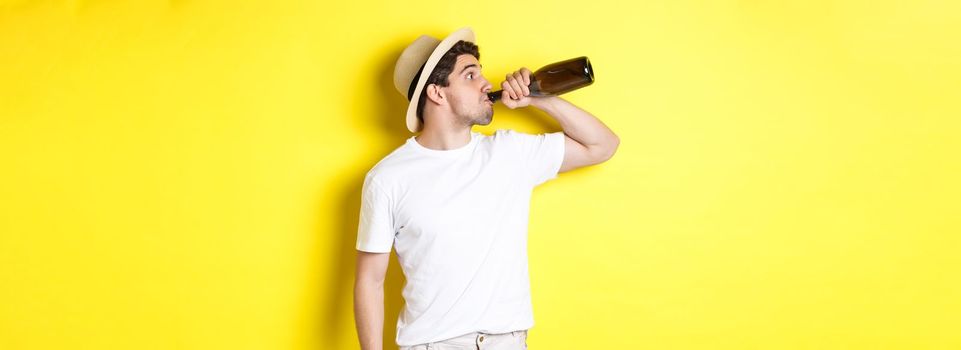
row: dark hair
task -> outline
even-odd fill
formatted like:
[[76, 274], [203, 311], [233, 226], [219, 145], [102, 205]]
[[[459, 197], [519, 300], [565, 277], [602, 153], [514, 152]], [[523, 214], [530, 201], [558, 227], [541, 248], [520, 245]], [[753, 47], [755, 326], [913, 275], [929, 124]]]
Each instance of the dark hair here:
[[457, 57], [463, 54], [472, 54], [476, 59], [480, 60], [478, 46], [473, 43], [461, 40], [456, 43], [438, 62], [425, 84], [419, 97], [416, 114], [422, 123], [424, 123], [423, 114], [424, 107], [426, 100], [426, 87], [431, 84], [436, 84], [443, 87], [449, 86], [449, 82], [448, 78], [454, 68]]

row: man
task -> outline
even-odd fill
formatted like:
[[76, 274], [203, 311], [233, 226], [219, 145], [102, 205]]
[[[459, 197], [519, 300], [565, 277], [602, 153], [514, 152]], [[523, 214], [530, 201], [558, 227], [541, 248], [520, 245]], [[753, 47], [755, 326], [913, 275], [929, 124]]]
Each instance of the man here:
[[377, 163], [365, 176], [356, 249], [358, 253], [354, 312], [362, 350], [381, 349], [384, 316], [383, 287], [390, 251], [394, 248], [407, 281], [402, 293], [406, 303], [397, 323], [396, 343], [403, 349], [526, 349], [527, 330], [533, 326], [527, 255], [527, 228], [530, 198], [533, 188], [563, 172], [607, 161], [619, 145], [619, 138], [594, 116], [558, 97], [531, 97], [528, 88], [531, 73], [526, 67], [509, 75], [502, 84], [504, 105], [512, 109], [533, 105], [558, 120], [564, 132], [533, 135], [499, 129], [493, 136], [472, 132], [472, 125], [488, 125], [493, 119], [493, 102], [486, 97], [492, 86], [482, 74], [473, 32], [465, 27], [440, 40], [423, 35], [405, 49], [396, 63], [394, 75], [395, 88], [410, 101], [406, 116], [407, 129], [418, 134]]

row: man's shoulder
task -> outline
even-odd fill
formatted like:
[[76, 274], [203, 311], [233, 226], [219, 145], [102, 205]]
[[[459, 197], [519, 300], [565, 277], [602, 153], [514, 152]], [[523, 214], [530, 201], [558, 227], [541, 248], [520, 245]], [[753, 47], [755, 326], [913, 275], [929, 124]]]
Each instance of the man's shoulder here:
[[517, 139], [535, 137], [540, 137], [556, 133], [556, 132], [531, 133], [509, 129], [497, 129], [491, 137], [491, 138], [496, 139]]
[[495, 131], [494, 132], [492, 136], [491, 134], [491, 138], [496, 139], [500, 139], [514, 137], [520, 133], [512, 129], [499, 129]]
[[396, 178], [401, 177], [408, 166], [412, 154], [406, 142], [396, 148], [388, 154], [382, 158], [370, 168], [366, 174], [365, 179], [368, 182], [373, 181], [382, 186], [395, 182]]
[[491, 137], [492, 142], [516, 147], [531, 144], [536, 144], [548, 139], [555, 138], [564, 133], [562, 132], [552, 132], [530, 133], [508, 129], [501, 129], [496, 131]]
[[523, 133], [510, 129], [497, 129], [493, 134], [488, 137], [491, 143], [498, 144], [505, 144], [515, 142]]

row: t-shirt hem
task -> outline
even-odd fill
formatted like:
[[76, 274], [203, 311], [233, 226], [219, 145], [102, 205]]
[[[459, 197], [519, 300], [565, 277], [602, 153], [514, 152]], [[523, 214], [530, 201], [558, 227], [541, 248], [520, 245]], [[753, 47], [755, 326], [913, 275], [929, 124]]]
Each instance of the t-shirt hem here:
[[389, 253], [393, 250], [391, 248], [385, 249], [372, 248], [364, 247], [355, 247], [356, 250], [371, 253]]

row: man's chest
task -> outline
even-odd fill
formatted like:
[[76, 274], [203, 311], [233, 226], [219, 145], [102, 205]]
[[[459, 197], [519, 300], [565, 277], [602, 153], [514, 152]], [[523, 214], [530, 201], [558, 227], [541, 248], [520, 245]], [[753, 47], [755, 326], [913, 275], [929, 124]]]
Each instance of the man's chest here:
[[492, 221], [501, 221], [506, 217], [511, 216], [519, 207], [529, 205], [530, 189], [524, 187], [523, 182], [516, 178], [514, 172], [504, 169], [480, 168], [475, 171], [442, 172], [424, 172], [400, 193], [393, 207], [393, 215], [396, 232], [415, 232], [419, 234], [468, 234], [478, 228], [487, 226]]

